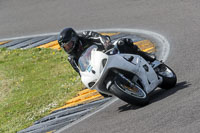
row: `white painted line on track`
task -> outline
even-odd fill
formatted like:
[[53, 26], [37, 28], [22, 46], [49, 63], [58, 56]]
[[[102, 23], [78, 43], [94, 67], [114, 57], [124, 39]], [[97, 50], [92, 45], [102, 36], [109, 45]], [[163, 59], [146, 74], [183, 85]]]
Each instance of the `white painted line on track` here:
[[[99, 32], [128, 32], [132, 33], [139, 34], [150, 37], [156, 39], [156, 40], [158, 44], [162, 49], [161, 51], [162, 51], [160, 56], [162, 57], [158, 60], [161, 60], [166, 61], [169, 54], [170, 49], [170, 45], [166, 38], [163, 36], [157, 33], [150, 31], [138, 29], [130, 29], [118, 28], [115, 28], [111, 29], [91, 29], [91, 30]], [[30, 38], [44, 36], [58, 35], [60, 33], [58, 32], [53, 32], [55, 33], [50, 33], [40, 34], [25, 36], [9, 38], [0, 39], [0, 43], [2, 41], [13, 40], [26, 38]], [[81, 32], [86, 30], [80, 30], [77, 32]]]
[[56, 35], [59, 33], [53, 32], [55, 33], [50, 33], [38, 34], [26, 36], [15, 37], [9, 38], [0, 39], [0, 43], [2, 41], [14, 40], [28, 38], [32, 38], [36, 37], [47, 36]]
[[86, 119], [99, 112], [112, 104], [118, 100], [120, 100], [116, 97], [114, 98], [112, 98], [114, 99], [110, 101], [99, 107], [100, 109], [97, 110], [85, 116], [84, 116], [78, 120], [64, 127], [57, 131], [55, 132], [58, 133], [62, 132], [71, 127], [77, 124]]

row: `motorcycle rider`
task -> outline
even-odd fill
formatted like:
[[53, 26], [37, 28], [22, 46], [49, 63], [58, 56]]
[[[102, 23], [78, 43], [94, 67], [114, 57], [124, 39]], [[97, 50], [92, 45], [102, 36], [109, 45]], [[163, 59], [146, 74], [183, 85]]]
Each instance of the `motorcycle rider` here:
[[[81, 33], [76, 33], [74, 29], [70, 28], [64, 28], [60, 33], [58, 37], [58, 42], [61, 48], [63, 48], [68, 55], [68, 60], [72, 66], [75, 70], [75, 71], [79, 73], [78, 65], [78, 60], [82, 53], [88, 48], [92, 45], [96, 44], [98, 46], [98, 50], [106, 50], [113, 46], [112, 45], [112, 44], [109, 36], [104, 36], [96, 32], [92, 31], [85, 31]], [[134, 45], [132, 40], [128, 38], [123, 38], [119, 40], [118, 39], [117, 45], [120, 52], [121, 53], [125, 53], [136, 54], [141, 56], [146, 60], [152, 62], [156, 59], [151, 57], [144, 52], [143, 52], [135, 45]]]

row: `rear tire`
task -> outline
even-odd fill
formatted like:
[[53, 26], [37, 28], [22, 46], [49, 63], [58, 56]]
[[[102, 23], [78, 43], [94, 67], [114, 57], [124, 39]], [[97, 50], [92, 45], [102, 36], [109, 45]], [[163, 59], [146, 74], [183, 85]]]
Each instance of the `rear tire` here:
[[137, 90], [137, 88], [143, 90], [140, 92], [144, 94], [141, 95], [145, 95], [143, 97], [135, 96], [132, 94], [131, 95], [131, 90], [127, 88], [131, 88], [129, 87], [125, 87], [122, 82], [123, 82], [122, 79], [116, 78], [110, 87], [110, 92], [112, 93], [119, 98], [124, 101], [128, 103], [140, 106], [144, 106], [148, 104], [149, 102], [149, 96], [147, 94], [140, 85], [135, 86], [136, 88]]
[[172, 69], [166, 65], [165, 64], [161, 64], [161, 65], [157, 67], [160, 69], [158, 73], [158, 75], [162, 77], [163, 79], [163, 81], [161, 85], [159, 85], [160, 88], [165, 89], [169, 89], [173, 88], [176, 84], [177, 83], [177, 79], [176, 75]]

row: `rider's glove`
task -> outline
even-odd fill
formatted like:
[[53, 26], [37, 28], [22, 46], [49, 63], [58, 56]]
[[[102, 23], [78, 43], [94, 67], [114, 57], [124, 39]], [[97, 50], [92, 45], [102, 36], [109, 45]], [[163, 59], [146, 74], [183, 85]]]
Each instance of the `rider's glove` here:
[[103, 36], [105, 37], [104, 40], [105, 38], [104, 42], [104, 46], [105, 50], [107, 50], [111, 48], [112, 46], [111, 40], [109, 36]]

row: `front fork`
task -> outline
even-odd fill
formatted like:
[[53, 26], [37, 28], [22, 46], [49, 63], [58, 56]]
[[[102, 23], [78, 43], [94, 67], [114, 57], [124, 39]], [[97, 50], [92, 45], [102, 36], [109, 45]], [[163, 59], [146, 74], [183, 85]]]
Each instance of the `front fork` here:
[[112, 78], [108, 79], [108, 81], [106, 85], [106, 87], [109, 91], [111, 84], [112, 86], [113, 82], [117, 80], [118, 79], [121, 81], [126, 85], [131, 86], [129, 87], [133, 87], [136, 85], [132, 82], [131, 81], [131, 80], [126, 77], [117, 70], [113, 69], [115, 70], [112, 70], [112, 71], [114, 75], [113, 74]]

